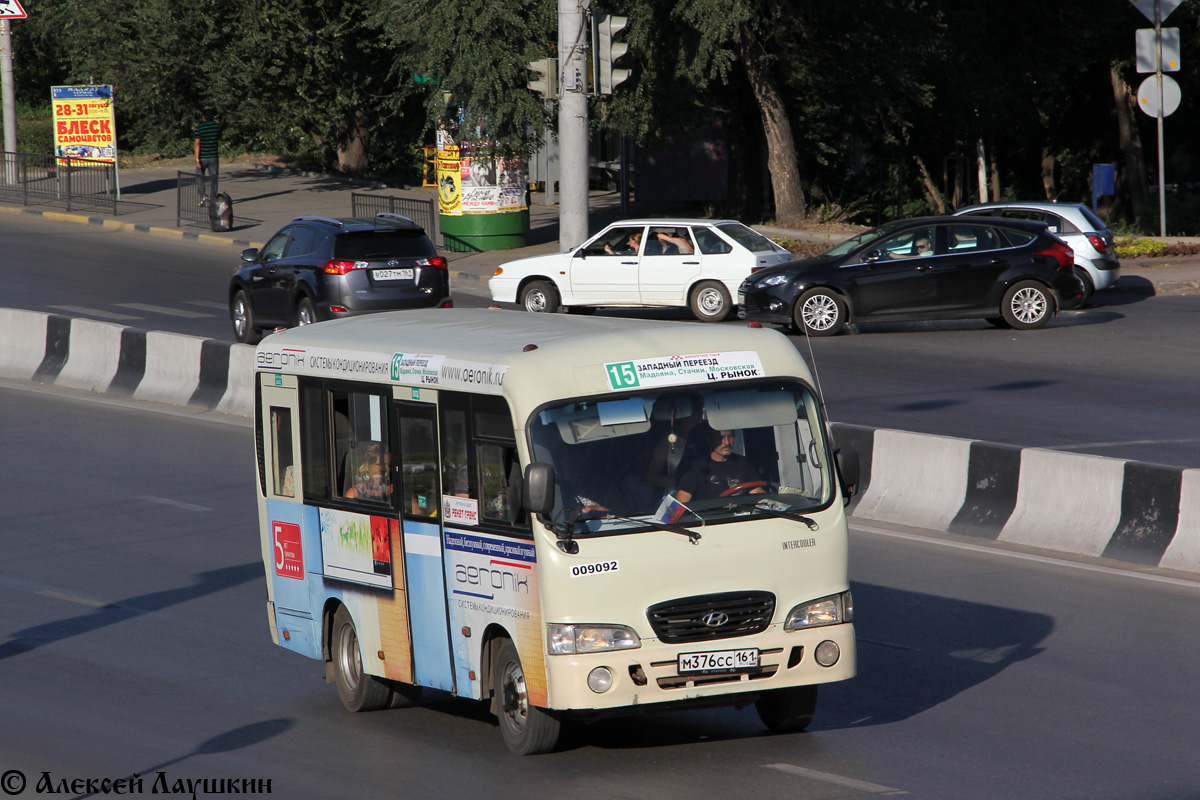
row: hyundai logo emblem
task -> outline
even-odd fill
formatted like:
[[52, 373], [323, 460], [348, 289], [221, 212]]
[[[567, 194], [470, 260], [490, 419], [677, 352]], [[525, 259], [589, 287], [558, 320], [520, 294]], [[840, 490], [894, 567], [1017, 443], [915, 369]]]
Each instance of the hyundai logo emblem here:
[[729, 621], [729, 617], [726, 613], [718, 611], [712, 611], [702, 617], [701, 620], [706, 626], [713, 628], [719, 627], [725, 624]]

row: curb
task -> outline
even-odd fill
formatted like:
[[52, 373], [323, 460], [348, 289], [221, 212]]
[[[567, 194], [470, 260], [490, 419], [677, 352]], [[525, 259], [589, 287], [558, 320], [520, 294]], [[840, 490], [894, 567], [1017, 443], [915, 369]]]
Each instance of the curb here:
[[[832, 422], [833, 438], [858, 452], [861, 474], [859, 489], [847, 510], [854, 517], [1156, 567], [1200, 573], [1200, 469], [1179, 468], [1036, 448], [1027, 448]], [[251, 419], [254, 413], [254, 347], [183, 335], [127, 328], [115, 324], [32, 311], [0, 308], [0, 330], [6, 330], [6, 346], [0, 349], [0, 377], [219, 412]]]
[[174, 228], [165, 228], [143, 224], [122, 222], [104, 217], [96, 217], [70, 212], [48, 211], [24, 207], [16, 208], [0, 205], [0, 212], [13, 215], [27, 214], [57, 221], [108, 228], [117, 230], [142, 232], [179, 240], [198, 241], [205, 243], [236, 246], [242, 249], [250, 247], [262, 248], [263, 243], [242, 239], [229, 240], [209, 233], [186, 231]]
[[947, 437], [835, 423], [831, 425], [835, 437], [858, 452], [861, 470], [860, 490], [848, 508], [852, 516], [1088, 556], [1110, 558], [1146, 566], [1200, 573], [1200, 469], [1180, 468], [1037, 448], [1024, 448]]

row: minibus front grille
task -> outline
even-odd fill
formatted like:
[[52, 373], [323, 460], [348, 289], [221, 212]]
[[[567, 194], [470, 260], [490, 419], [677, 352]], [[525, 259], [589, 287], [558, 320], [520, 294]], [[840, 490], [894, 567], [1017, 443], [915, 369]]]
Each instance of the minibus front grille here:
[[647, 617], [652, 628], [661, 641], [676, 643], [708, 641], [750, 635], [762, 632], [770, 625], [775, 605], [775, 597], [771, 592], [747, 591], [688, 597], [659, 603], [647, 609]]

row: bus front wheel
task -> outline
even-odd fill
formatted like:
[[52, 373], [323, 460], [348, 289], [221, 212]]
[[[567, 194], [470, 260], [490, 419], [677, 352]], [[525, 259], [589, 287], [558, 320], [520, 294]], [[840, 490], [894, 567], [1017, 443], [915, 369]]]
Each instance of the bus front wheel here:
[[363, 671], [358, 637], [350, 614], [344, 606], [338, 608], [333, 621], [331, 648], [336, 683], [339, 695], [346, 708], [353, 712], [378, 710], [387, 706], [392, 699], [391, 687], [384, 681], [368, 674]]
[[764, 725], [773, 733], [799, 732], [807, 728], [814, 715], [817, 703], [818, 689], [817, 685], [810, 685], [772, 690], [762, 695], [756, 702], [756, 709]]
[[530, 703], [523, 669], [515, 646], [511, 640], [505, 639], [500, 647], [493, 673], [496, 710], [503, 739], [510, 751], [522, 755], [532, 755], [551, 751], [556, 746], [560, 731], [560, 720], [553, 712], [534, 706]]

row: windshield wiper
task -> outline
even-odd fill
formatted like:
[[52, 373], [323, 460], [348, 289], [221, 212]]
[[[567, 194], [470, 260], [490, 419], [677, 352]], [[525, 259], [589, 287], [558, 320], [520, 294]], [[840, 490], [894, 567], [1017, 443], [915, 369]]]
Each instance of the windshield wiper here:
[[810, 530], [815, 531], [819, 529], [819, 524], [810, 517], [795, 512], [783, 503], [767, 499], [756, 499], [752, 496], [749, 495], [737, 498], [729, 498], [734, 501], [730, 505], [742, 505], [746, 503], [740, 501], [753, 501], [753, 510], [761, 512], [769, 516], [800, 522], [806, 525]]
[[[606, 519], [612, 519], [624, 521], [655, 528], [655, 529], [687, 536], [692, 544], [697, 544], [702, 537], [700, 533], [689, 528], [681, 526], [665, 523], [650, 519], [641, 519], [633, 518], [617, 515], [609, 515]], [[704, 524], [702, 517], [701, 524]]]

